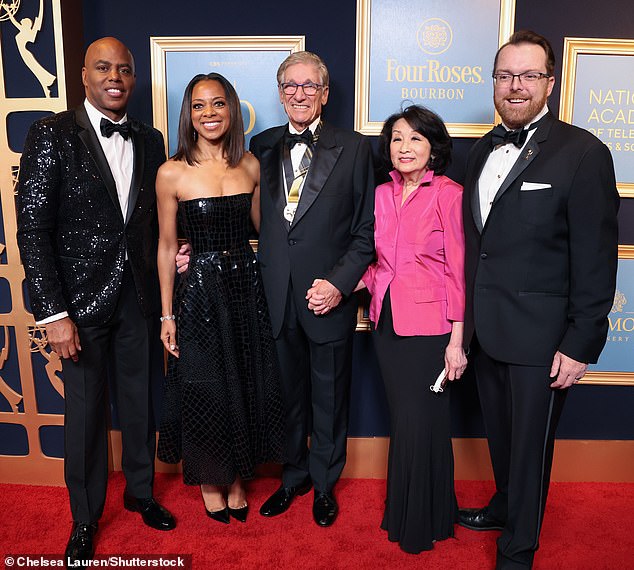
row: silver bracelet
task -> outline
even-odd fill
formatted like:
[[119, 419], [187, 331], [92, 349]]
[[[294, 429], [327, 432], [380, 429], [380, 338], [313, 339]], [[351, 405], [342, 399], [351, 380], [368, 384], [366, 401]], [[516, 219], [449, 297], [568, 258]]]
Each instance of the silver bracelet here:
[[165, 321], [174, 320], [176, 318], [174, 314], [171, 315], [163, 316], [160, 317], [160, 321], [161, 323]]

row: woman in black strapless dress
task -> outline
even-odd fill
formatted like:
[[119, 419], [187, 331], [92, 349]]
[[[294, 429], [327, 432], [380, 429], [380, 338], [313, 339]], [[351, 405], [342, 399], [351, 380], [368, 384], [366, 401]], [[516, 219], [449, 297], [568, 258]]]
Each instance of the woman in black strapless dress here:
[[[284, 462], [284, 416], [274, 344], [257, 261], [248, 240], [251, 219], [257, 230], [259, 226], [259, 164], [253, 155], [244, 151], [244, 135], [238, 95], [224, 76], [213, 73], [194, 77], [185, 90], [180, 118], [178, 151], [159, 171], [156, 182], [160, 231], [158, 260], [162, 305], [161, 338], [169, 355], [158, 449], [158, 458], [171, 464], [182, 460], [184, 484], [200, 485], [207, 514], [215, 520], [228, 523], [230, 515], [244, 523], [248, 509], [243, 481], [254, 477], [256, 465], [265, 462]], [[175, 271], [174, 259], [178, 249], [177, 226], [192, 247], [189, 267], [174, 291]]]

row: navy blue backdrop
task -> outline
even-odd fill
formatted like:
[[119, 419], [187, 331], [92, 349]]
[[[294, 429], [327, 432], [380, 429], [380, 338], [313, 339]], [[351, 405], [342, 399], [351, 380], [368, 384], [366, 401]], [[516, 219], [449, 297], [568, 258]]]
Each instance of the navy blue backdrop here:
[[[306, 35], [306, 49], [319, 53], [328, 64], [331, 74], [331, 96], [324, 113], [330, 122], [349, 128], [353, 127], [356, 0], [324, 0], [300, 8], [288, 0], [218, 4], [203, 0], [191, 0], [180, 4], [163, 0], [64, 0], [66, 28], [67, 44], [66, 73], [69, 80], [70, 103], [75, 106], [83, 95], [80, 77], [81, 49], [99, 37], [113, 35], [125, 42], [134, 53], [137, 65], [137, 87], [129, 113], [147, 122], [152, 123], [149, 36]], [[631, 9], [631, 0], [606, 0], [597, 11], [595, 0], [516, 0], [516, 28], [534, 29], [549, 38], [554, 47], [557, 60], [555, 89], [550, 99], [550, 108], [557, 115], [564, 36], [586, 37], [634, 38], [634, 13]], [[621, 386], [577, 386], [570, 392], [558, 432], [560, 438], [599, 439], [634, 439], [634, 423], [630, 412], [634, 407], [634, 388]], [[381, 382], [369, 333], [358, 333], [355, 339], [354, 372], [351, 400], [350, 436], [388, 435], [388, 419]], [[477, 393], [472, 376], [468, 372], [465, 378], [453, 386], [453, 435], [460, 437], [481, 437], [483, 432]], [[634, 244], [634, 199], [622, 199], [620, 214], [620, 244]], [[454, 162], [448, 174], [460, 183], [463, 179], [465, 159], [474, 139], [454, 139]], [[24, 454], [24, 439], [7, 424], [0, 426], [0, 453]], [[8, 130], [16, 151], [20, 151], [27, 125], [37, 117], [35, 113], [19, 113], [9, 121]], [[46, 455], [61, 456], [61, 429], [52, 426], [42, 432]], [[50, 389], [39, 404], [42, 411], [63, 413], [63, 401]], [[161, 361], [157, 330], [155, 382], [157, 412], [160, 406]], [[3, 371], [19, 385], [17, 362], [8, 361]], [[30, 76], [18, 83], [38, 91]], [[45, 65], [52, 63], [44, 50], [38, 56]], [[9, 39], [2, 37], [3, 49], [12, 49]], [[5, 66], [5, 77], [13, 76], [12, 66]], [[25, 6], [34, 0], [24, 0]], [[69, 20], [74, 28], [69, 32]]]
[[[191, 0], [180, 5], [163, 0], [129, 2], [125, 0], [83, 0], [85, 46], [103, 35], [116, 35], [132, 49], [137, 63], [137, 88], [130, 112], [149, 123], [152, 117], [151, 99], [149, 36], [276, 35], [306, 35], [306, 49], [318, 53], [327, 63], [331, 76], [331, 95], [324, 114], [332, 123], [352, 128], [354, 112], [354, 89], [356, 0], [325, 0], [300, 7], [288, 0], [227, 3], [221, 5], [203, 0]], [[545, 35], [553, 45], [557, 60], [557, 82], [550, 100], [551, 111], [558, 113], [563, 40], [564, 36], [585, 37], [634, 38], [634, 16], [630, 0], [605, 0], [598, 11], [595, 0], [516, 0], [516, 29], [529, 28]], [[630, 417], [634, 405], [634, 388], [618, 386], [579, 386], [570, 392], [558, 432], [558, 437], [588, 439], [634, 439], [634, 423]], [[388, 422], [383, 390], [369, 335], [358, 332], [355, 344], [354, 372], [351, 400], [350, 436], [387, 435]], [[453, 390], [454, 436], [483, 436], [477, 392], [472, 377], [468, 374]], [[634, 244], [634, 199], [622, 199], [620, 215], [620, 244]], [[473, 139], [454, 139], [454, 162], [448, 174], [460, 183], [464, 176], [464, 164]]]

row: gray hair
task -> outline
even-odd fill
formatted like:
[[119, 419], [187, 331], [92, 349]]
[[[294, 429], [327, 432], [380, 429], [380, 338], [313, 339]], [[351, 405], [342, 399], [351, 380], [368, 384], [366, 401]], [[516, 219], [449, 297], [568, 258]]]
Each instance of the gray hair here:
[[310, 64], [316, 67], [320, 75], [322, 86], [329, 86], [329, 72], [323, 60], [317, 55], [308, 51], [298, 51], [290, 54], [282, 63], [279, 67], [277, 73], [277, 80], [278, 84], [283, 83], [286, 69], [291, 66], [297, 64]]

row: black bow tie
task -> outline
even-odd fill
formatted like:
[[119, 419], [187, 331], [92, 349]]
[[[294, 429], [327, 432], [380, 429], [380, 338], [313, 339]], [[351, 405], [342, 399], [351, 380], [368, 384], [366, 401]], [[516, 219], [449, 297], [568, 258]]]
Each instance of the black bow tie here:
[[120, 124], [114, 123], [108, 119], [102, 118], [100, 122], [100, 128], [101, 134], [107, 138], [110, 138], [113, 133], [118, 132], [126, 140], [130, 137], [131, 129], [129, 121]]
[[548, 122], [549, 112], [539, 119], [525, 128], [513, 130], [508, 130], [501, 124], [495, 127], [492, 131], [491, 143], [493, 148], [499, 145], [504, 145], [510, 143], [514, 144], [517, 148], [521, 148], [524, 144], [527, 138], [529, 132], [539, 127]]
[[287, 131], [285, 137], [285, 142], [289, 149], [291, 149], [296, 145], [294, 144], [302, 143], [310, 147], [313, 143], [313, 135], [311, 131], [307, 128], [300, 134], [293, 134]]
[[510, 143], [514, 144], [517, 148], [521, 148], [524, 144], [529, 131], [531, 127], [527, 129], [508, 130], [501, 124], [495, 127], [492, 132], [491, 144], [493, 148], [497, 147], [499, 145], [504, 145]]

